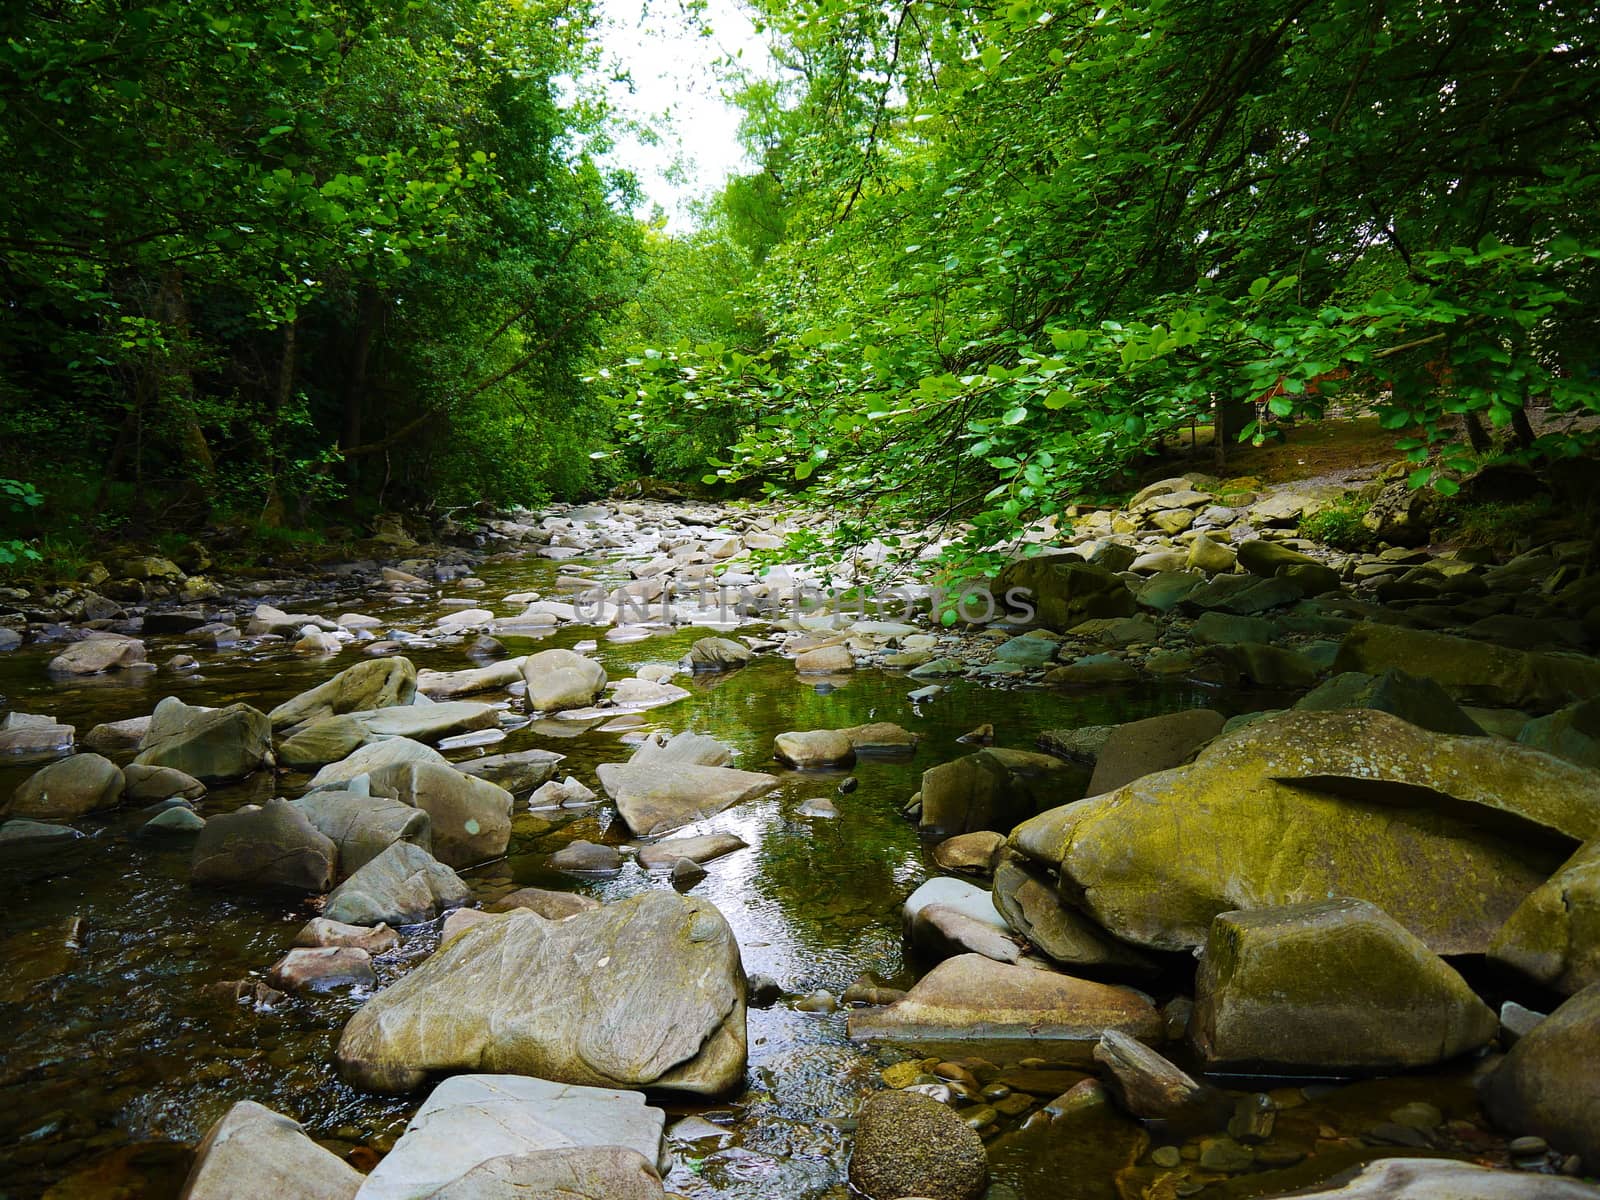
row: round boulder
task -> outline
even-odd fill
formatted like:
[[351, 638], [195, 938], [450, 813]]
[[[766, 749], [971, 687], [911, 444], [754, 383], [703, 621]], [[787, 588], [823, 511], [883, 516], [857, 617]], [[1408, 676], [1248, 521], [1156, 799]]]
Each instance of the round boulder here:
[[6, 810], [6, 816], [39, 819], [68, 818], [114, 807], [122, 800], [125, 789], [124, 776], [119, 768], [101, 755], [89, 753], [74, 755], [50, 764], [36, 772], [17, 787]]
[[859, 1111], [857, 1136], [848, 1171], [851, 1184], [872, 1200], [895, 1200], [910, 1196], [939, 1200], [973, 1200], [984, 1192], [989, 1177], [982, 1138], [949, 1108], [926, 1095], [889, 1090], [870, 1097]]

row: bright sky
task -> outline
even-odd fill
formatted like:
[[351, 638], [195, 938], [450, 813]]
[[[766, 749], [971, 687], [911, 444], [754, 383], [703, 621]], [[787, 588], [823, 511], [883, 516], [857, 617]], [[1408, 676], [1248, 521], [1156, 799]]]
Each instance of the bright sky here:
[[753, 171], [737, 140], [739, 113], [721, 99], [721, 85], [711, 63], [720, 57], [737, 55], [742, 66], [760, 75], [771, 69], [766, 49], [737, 0], [708, 0], [703, 23], [713, 31], [709, 38], [689, 24], [679, 0], [600, 0], [601, 42], [606, 54], [632, 75], [633, 89], [615, 83], [607, 90], [616, 112], [643, 123], [660, 133], [660, 144], [648, 145], [630, 134], [619, 138], [613, 159], [636, 170], [646, 199], [639, 216], [648, 217], [657, 205], [669, 215], [669, 228], [681, 232], [691, 226], [687, 203], [715, 192], [729, 173]]

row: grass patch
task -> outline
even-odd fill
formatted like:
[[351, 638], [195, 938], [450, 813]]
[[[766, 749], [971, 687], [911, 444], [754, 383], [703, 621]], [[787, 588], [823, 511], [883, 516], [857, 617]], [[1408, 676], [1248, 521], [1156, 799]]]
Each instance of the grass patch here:
[[1376, 547], [1376, 537], [1361, 522], [1370, 502], [1357, 495], [1352, 494], [1343, 497], [1315, 512], [1302, 517], [1298, 529], [1300, 536], [1333, 548], [1353, 552], [1370, 551]]

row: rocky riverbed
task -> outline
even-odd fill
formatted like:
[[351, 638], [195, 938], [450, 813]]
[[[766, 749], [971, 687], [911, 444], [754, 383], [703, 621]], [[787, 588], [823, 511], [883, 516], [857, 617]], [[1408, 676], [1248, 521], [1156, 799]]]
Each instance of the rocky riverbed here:
[[[0, 928], [9, 1041], [0, 1056], [0, 1133], [7, 1195], [780, 1197], [1099, 1198], [1272, 1195], [1579, 1197], [1600, 1167], [1600, 951], [1594, 847], [1600, 840], [1600, 586], [1585, 539], [1541, 545], [1512, 560], [1402, 545], [1353, 556], [1297, 539], [1293, 526], [1317, 497], [1188, 475], [1148, 486], [1125, 507], [1039, 528], [998, 578], [935, 598], [930, 574], [822, 609], [826, 588], [864, 583], [886, 546], [828, 574], [785, 548], [822, 517], [637, 500], [487, 520], [454, 549], [418, 546], [392, 521], [373, 554], [315, 579], [227, 580], [147, 554], [107, 564], [71, 590], [0, 596], [0, 867], [12, 895]], [[1374, 523], [1406, 542], [1405, 511], [1389, 502]]]

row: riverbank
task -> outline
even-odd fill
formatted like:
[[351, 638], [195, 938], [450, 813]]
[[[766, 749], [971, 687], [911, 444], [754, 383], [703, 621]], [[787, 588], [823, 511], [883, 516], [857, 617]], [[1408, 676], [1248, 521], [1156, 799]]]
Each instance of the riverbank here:
[[[1502, 1000], [1544, 1013], [1589, 982], [1582, 945], [1550, 965], [1548, 888], [1581, 897], [1581, 873], [1544, 883], [1593, 831], [1596, 594], [1581, 537], [1536, 546], [1501, 563], [1459, 546], [1342, 551], [1298, 538], [1302, 516], [1323, 497], [1191, 475], [1156, 482], [1123, 506], [1032, 533], [1041, 554], [1020, 559], [946, 624], [918, 578], [869, 611], [814, 611], [823, 586], [860, 583], [784, 553], [819, 517], [638, 500], [490, 519], [445, 551], [398, 543], [386, 558], [337, 565], [319, 580], [204, 580], [149, 562], [63, 597], [9, 597], [23, 644], [0, 658], [13, 812], [40, 764], [108, 760], [82, 806], [5, 837], [16, 900], [4, 926], [18, 1036], [5, 1058], [0, 1110], [23, 1194], [148, 1173], [147, 1195], [172, 1194], [199, 1136], [238, 1099], [300, 1119], [330, 1157], [366, 1170], [395, 1147], [431, 1085], [390, 1094], [419, 1067], [506, 1070], [648, 1092], [673, 1118], [664, 1147], [642, 1155], [681, 1196], [839, 1196], [847, 1176], [874, 1196], [983, 1171], [991, 1197], [1282, 1194], [1373, 1158], [1420, 1151], [1519, 1167], [1495, 1195], [1553, 1195], [1554, 1173], [1585, 1170], [1584, 1081], [1549, 1078], [1564, 1056], [1582, 1063], [1590, 1027], [1557, 1021], [1533, 1068], [1498, 1055], [1533, 1020]], [[533, 1028], [451, 1060], [434, 1040], [371, 1034], [407, 1021], [506, 1031], [508, 1017], [454, 984], [506, 952], [536, 956], [526, 1005], [567, 1009], [580, 1059], [560, 1059]], [[290, 824], [312, 872], [261, 896], [259, 861], [216, 853], [233, 823]], [[1243, 908], [1277, 915], [1250, 935], [1257, 975], [1216, 976], [1222, 913]], [[568, 968], [550, 919], [573, 911], [581, 944], [614, 947], [593, 988]], [[387, 853], [431, 881], [423, 907], [356, 875]], [[657, 1021], [700, 1031], [656, 1076], [641, 1067]], [[637, 923], [676, 896], [699, 935], [682, 945]], [[1526, 1105], [1526, 1071], [1541, 1090], [1576, 1098], [1577, 1126]], [[348, 924], [396, 926], [397, 940], [301, 928], [329, 910]], [[937, 1105], [888, 1117], [859, 1108], [886, 1087]], [[1118, 1029], [1174, 1058], [1195, 1083], [1118, 1049]], [[978, 1136], [962, 1163], [924, 1163], [931, 1146], [957, 1143], [946, 1116]], [[1366, 958], [1331, 976], [1321, 965], [1330, 939], [1356, 939]], [[1260, 997], [1268, 969], [1315, 984], [1272, 1006]], [[62, 1051], [85, 1036], [119, 1067], [109, 1076]], [[265, 1156], [327, 1167], [310, 1143], [289, 1140]], [[685, 965], [721, 946], [696, 977], [721, 982], [691, 1003]], [[1371, 904], [1288, 913], [1331, 894]], [[1400, 1035], [1373, 1037], [1412, 1008], [1427, 1014]], [[217, 1158], [211, 1187], [247, 1169]], [[331, 1195], [362, 1182], [329, 1168]], [[546, 917], [469, 917], [531, 906]], [[223, 738], [203, 707], [233, 713]]]

